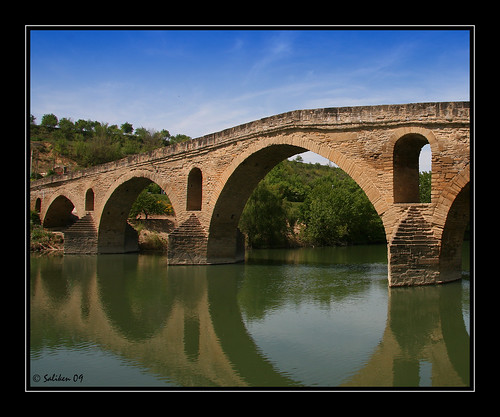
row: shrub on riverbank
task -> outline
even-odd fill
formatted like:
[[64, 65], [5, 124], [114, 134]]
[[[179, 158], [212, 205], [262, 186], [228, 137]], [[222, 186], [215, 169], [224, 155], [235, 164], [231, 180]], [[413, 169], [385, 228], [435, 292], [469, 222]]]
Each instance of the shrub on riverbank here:
[[34, 252], [57, 251], [62, 251], [64, 239], [62, 233], [52, 233], [42, 228], [39, 216], [37, 212], [31, 210], [30, 215], [30, 251]]
[[62, 251], [64, 247], [63, 245], [64, 241], [63, 235], [60, 233], [53, 233], [43, 229], [40, 225], [36, 225], [30, 229], [30, 251], [34, 252], [57, 251]]

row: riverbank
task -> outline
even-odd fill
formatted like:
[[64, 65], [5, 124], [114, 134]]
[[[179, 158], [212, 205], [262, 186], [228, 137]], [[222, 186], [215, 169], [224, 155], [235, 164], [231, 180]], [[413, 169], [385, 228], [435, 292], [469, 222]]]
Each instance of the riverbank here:
[[152, 215], [147, 219], [137, 219], [129, 220], [129, 224], [138, 232], [138, 243], [140, 252], [166, 252], [168, 244], [168, 234], [174, 230], [177, 224], [174, 216]]
[[[176, 223], [174, 217], [160, 216], [156, 216], [147, 220], [139, 219], [130, 220], [129, 222], [138, 234], [138, 242], [140, 252], [166, 252], [168, 239], [168, 234], [175, 229]], [[56, 232], [43, 229], [39, 224], [31, 225], [30, 232], [30, 252], [39, 253], [64, 252], [64, 234], [61, 232]]]
[[40, 226], [32, 226], [30, 232], [30, 252], [40, 253], [53, 252], [63, 252], [64, 248], [64, 237], [63, 233], [59, 232], [51, 232], [44, 229]]

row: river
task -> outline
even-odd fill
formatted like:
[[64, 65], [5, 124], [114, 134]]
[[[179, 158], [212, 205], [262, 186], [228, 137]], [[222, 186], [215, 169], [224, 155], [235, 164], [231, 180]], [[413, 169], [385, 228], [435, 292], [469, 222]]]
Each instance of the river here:
[[92, 388], [187, 387], [302, 387], [342, 389], [381, 387], [470, 387], [470, 311], [469, 246], [467, 241], [463, 249], [463, 279], [446, 285], [388, 289], [386, 245], [249, 251], [243, 264], [203, 266], [167, 266], [164, 256], [140, 254], [83, 256], [32, 256], [30, 260], [29, 362], [26, 374], [30, 388], [88, 389]]

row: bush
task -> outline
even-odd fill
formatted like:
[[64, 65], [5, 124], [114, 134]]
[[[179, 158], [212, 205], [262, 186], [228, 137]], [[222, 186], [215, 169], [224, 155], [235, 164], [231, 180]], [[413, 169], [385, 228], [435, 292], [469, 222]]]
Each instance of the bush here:
[[282, 199], [276, 189], [268, 185], [265, 181], [261, 181], [249, 199], [243, 212], [239, 225], [240, 230], [247, 235], [247, 242], [249, 246], [257, 248], [276, 247], [282, 247], [287, 245], [288, 226], [287, 221], [286, 210]]
[[304, 233], [304, 239], [312, 245], [321, 246], [362, 243], [377, 243], [385, 241], [385, 233], [382, 222], [372, 205], [360, 187], [349, 177], [342, 178], [330, 176], [319, 179], [301, 209], [301, 220], [306, 226]]

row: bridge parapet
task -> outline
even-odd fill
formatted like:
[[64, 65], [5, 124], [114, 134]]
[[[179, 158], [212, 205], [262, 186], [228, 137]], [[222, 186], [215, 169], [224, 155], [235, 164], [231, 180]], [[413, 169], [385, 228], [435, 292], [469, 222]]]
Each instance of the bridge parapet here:
[[199, 137], [192, 140], [156, 149], [147, 153], [134, 155], [86, 169], [70, 172], [64, 175], [47, 177], [31, 182], [31, 188], [103, 173], [128, 166], [139, 166], [144, 163], [149, 163], [165, 158], [180, 156], [188, 152], [212, 146], [217, 146], [230, 142], [292, 129], [311, 128], [322, 130], [356, 130], [363, 126], [378, 125], [382, 124], [388, 126], [395, 124], [399, 125], [407, 123], [415, 124], [434, 123], [469, 123], [470, 109], [469, 102], [430, 102], [393, 105], [342, 107], [325, 108], [304, 110], [296, 110], [263, 118]]

